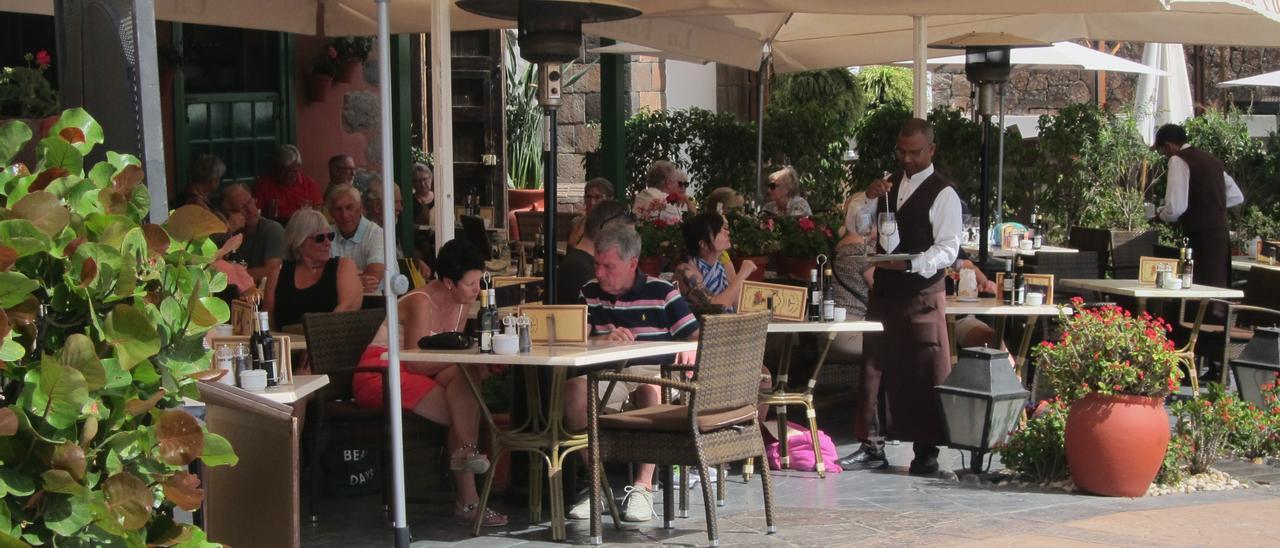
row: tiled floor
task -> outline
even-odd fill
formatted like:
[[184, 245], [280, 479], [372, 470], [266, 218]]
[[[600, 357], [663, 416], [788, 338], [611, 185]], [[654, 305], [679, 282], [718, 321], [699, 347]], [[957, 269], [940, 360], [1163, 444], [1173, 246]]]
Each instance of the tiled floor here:
[[[1110, 544], [1115, 545], [1198, 545], [1218, 543], [1264, 544], [1271, 540], [1268, 533], [1280, 517], [1280, 491], [1269, 486], [1280, 479], [1280, 467], [1239, 462], [1223, 463], [1222, 467], [1237, 477], [1250, 478], [1263, 484], [1253, 489], [1136, 499], [1116, 499], [1037, 489], [985, 488], [952, 480], [908, 476], [904, 468], [910, 457], [910, 445], [889, 446], [892, 469], [884, 471], [859, 471], [830, 475], [824, 481], [812, 473], [774, 472], [777, 534], [766, 536], [759, 478], [746, 485], [738, 474], [729, 477], [727, 506], [718, 509], [722, 546], [854, 546], [947, 544], [1001, 546]], [[440, 546], [500, 547], [518, 545], [555, 545], [545, 524], [528, 524], [519, 501], [500, 501], [497, 507], [511, 514], [511, 526], [487, 530], [485, 537], [471, 538], [468, 527], [453, 523], [450, 504], [410, 504], [409, 521], [415, 547]], [[354, 499], [324, 499], [321, 523], [303, 526], [303, 545], [319, 547], [388, 546], [393, 539], [383, 517], [379, 496]], [[619, 531], [606, 521], [605, 540], [608, 545], [707, 545], [700, 491], [692, 494], [690, 518], [677, 520], [675, 529], [665, 531], [657, 518], [639, 527], [628, 525]], [[586, 522], [570, 522], [569, 544], [587, 544]], [[961, 469], [959, 451], [943, 450], [944, 468]], [[847, 443], [841, 446], [842, 455], [853, 447]]]

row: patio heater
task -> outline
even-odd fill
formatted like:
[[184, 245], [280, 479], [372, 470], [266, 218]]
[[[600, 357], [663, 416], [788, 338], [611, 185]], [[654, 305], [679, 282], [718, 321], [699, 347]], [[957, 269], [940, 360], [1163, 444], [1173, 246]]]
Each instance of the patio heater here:
[[1249, 402], [1260, 408], [1266, 408], [1262, 395], [1262, 386], [1278, 382], [1280, 373], [1280, 328], [1275, 327], [1255, 328], [1254, 336], [1241, 353], [1239, 357], [1230, 361], [1230, 365], [1235, 376], [1238, 391], [1242, 400]]
[[538, 65], [539, 80], [538, 91], [539, 102], [549, 118], [548, 128], [549, 150], [544, 188], [545, 213], [544, 230], [544, 281], [545, 285], [544, 302], [557, 303], [555, 276], [557, 254], [556, 239], [556, 190], [558, 139], [557, 130], [557, 112], [561, 103], [562, 85], [561, 65], [577, 58], [581, 50], [582, 24], [613, 21], [641, 15], [639, 10], [600, 1], [563, 0], [461, 0], [457, 2], [459, 8], [480, 15], [494, 18], [518, 21], [518, 40], [521, 58]]
[[1007, 352], [983, 347], [961, 349], [957, 364], [944, 382], [935, 387], [943, 417], [944, 429], [951, 447], [971, 451], [970, 469], [975, 473], [983, 472], [983, 458], [997, 442], [1003, 440], [1020, 415], [1021, 410], [1029, 394], [1011, 368]]
[[997, 112], [997, 99], [1003, 96], [1003, 86], [1008, 80], [1011, 72], [1010, 53], [1012, 47], [1033, 47], [1050, 46], [1048, 43], [1003, 33], [974, 33], [962, 35], [930, 44], [930, 48], [951, 49], [961, 49], [965, 51], [965, 76], [978, 90], [977, 112], [982, 122], [982, 132], [980, 158], [980, 214], [979, 265], [985, 265], [989, 255], [990, 238], [988, 232], [991, 219], [990, 196], [991, 192], [990, 161], [990, 133], [991, 119]]

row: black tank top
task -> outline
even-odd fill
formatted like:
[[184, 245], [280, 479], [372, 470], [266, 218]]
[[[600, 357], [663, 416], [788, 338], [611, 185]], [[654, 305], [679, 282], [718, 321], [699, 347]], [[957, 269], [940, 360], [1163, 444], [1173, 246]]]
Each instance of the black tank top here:
[[282, 266], [276, 288], [275, 303], [275, 322], [281, 328], [302, 323], [303, 314], [314, 312], [332, 312], [338, 305], [337, 273], [339, 258], [331, 258], [326, 262], [322, 275], [316, 283], [304, 289], [298, 289], [295, 284], [296, 261], [285, 261]]

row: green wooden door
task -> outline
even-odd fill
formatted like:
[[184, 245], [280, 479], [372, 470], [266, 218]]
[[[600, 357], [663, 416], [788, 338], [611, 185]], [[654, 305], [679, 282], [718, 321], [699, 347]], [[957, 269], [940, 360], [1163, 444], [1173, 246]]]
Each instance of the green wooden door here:
[[[209, 153], [217, 155], [226, 164], [227, 172], [224, 181], [228, 183], [237, 182], [251, 183], [274, 152], [281, 140], [283, 119], [279, 93], [239, 93], [235, 94], [203, 94], [186, 96], [185, 112], [186, 162], [180, 160], [179, 167], [189, 169], [192, 160], [201, 154]], [[179, 180], [184, 182], [189, 179], [180, 175]]]

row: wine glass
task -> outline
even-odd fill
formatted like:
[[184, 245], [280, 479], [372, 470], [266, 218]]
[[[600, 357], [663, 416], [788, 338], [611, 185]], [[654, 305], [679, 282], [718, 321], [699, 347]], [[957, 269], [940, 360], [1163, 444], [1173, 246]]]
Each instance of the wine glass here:
[[878, 214], [878, 226], [880, 234], [887, 237], [890, 237], [896, 234], [898, 227], [895, 214], [892, 212], [882, 212]]
[[876, 212], [872, 209], [863, 209], [855, 212], [854, 223], [855, 232], [863, 238], [863, 250], [862, 254], [864, 258], [868, 255], [868, 249], [874, 249], [874, 242], [870, 242], [870, 237], [874, 232], [876, 220]]

